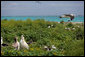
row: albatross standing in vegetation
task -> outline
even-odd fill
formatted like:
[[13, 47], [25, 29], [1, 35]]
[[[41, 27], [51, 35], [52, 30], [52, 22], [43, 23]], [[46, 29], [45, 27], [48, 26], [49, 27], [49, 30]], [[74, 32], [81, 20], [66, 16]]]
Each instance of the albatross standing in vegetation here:
[[20, 43], [18, 42], [18, 38], [16, 36], [14, 40], [15, 40], [15, 44], [14, 42], [12, 46], [19, 50], [20, 48]]
[[3, 37], [1, 37], [1, 46], [8, 46], [8, 44], [4, 44], [3, 41]]
[[25, 40], [23, 35], [21, 35], [20, 45], [22, 49], [23, 48], [29, 49], [29, 47]]

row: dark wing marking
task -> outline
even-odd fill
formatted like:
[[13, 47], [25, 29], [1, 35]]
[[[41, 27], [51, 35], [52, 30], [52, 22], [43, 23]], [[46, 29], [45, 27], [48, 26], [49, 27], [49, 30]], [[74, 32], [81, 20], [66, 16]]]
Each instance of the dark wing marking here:
[[8, 44], [2, 44], [2, 46], [8, 46]]

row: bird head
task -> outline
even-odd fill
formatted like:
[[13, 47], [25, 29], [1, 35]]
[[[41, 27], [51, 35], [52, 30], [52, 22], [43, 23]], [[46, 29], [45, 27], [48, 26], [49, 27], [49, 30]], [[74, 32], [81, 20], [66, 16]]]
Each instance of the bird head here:
[[24, 36], [22, 35], [21, 34], [21, 39], [24, 40]]
[[14, 38], [15, 42], [18, 40], [18, 37], [16, 37]]

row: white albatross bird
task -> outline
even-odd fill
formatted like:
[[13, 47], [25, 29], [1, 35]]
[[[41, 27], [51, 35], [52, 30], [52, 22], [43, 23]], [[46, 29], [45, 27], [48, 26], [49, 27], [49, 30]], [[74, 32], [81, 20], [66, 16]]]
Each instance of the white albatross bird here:
[[29, 47], [25, 40], [23, 35], [21, 35], [20, 46], [22, 48], [30, 49], [29, 48]]
[[20, 48], [20, 43], [18, 42], [18, 38], [16, 36], [14, 40], [15, 42], [11, 45], [16, 48], [14, 49], [17, 50], [15, 49], [19, 50]]
[[3, 37], [1, 37], [1, 46], [8, 46], [8, 44], [3, 43]]

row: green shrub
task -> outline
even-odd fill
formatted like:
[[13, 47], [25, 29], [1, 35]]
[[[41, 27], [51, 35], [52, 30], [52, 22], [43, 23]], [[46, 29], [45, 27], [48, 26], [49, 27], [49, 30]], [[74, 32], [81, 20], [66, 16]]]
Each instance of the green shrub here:
[[74, 26], [71, 22], [67, 24], [67, 27], [74, 27]]
[[66, 54], [68, 56], [84, 56], [84, 39], [82, 40], [76, 40], [72, 42], [68, 42], [66, 46], [67, 47], [65, 55]]

